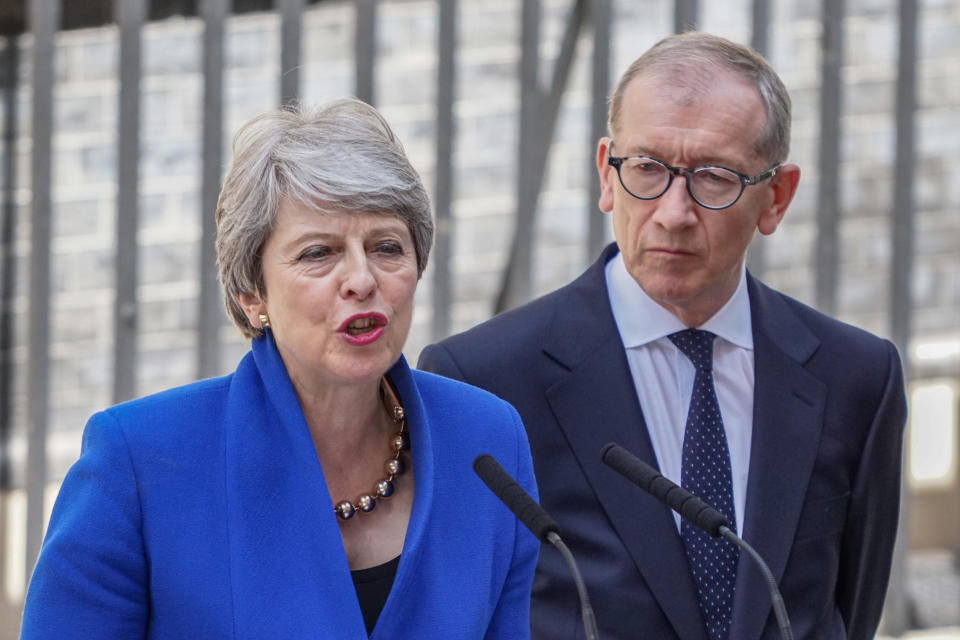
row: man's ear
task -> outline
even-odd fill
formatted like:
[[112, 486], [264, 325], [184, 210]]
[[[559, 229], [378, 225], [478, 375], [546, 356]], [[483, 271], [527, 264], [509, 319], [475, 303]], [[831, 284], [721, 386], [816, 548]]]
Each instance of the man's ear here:
[[614, 202], [613, 197], [613, 184], [612, 180], [616, 179], [615, 169], [608, 164], [607, 160], [609, 155], [612, 142], [609, 137], [604, 137], [599, 140], [596, 155], [596, 165], [600, 182], [600, 196], [598, 204], [601, 211], [608, 213], [612, 211]]
[[266, 306], [261, 297], [255, 294], [245, 292], [237, 295], [237, 301], [242, 308], [251, 326], [257, 328], [261, 328], [261, 323], [259, 317], [261, 313], [266, 313]]
[[758, 231], [764, 235], [770, 235], [776, 230], [783, 218], [790, 203], [795, 195], [800, 176], [800, 167], [795, 164], [785, 164], [778, 169], [776, 174], [771, 180], [770, 186], [773, 191], [773, 199], [767, 208], [762, 212], [757, 225]]

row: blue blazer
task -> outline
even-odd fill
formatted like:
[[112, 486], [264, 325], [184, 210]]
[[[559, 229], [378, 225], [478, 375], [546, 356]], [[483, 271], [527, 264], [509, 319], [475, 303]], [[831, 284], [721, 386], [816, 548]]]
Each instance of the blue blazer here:
[[[84, 432], [82, 454], [65, 478], [27, 594], [21, 639], [306, 639], [354, 640], [367, 637], [324, 477], [294, 391], [271, 338], [258, 338], [233, 374], [192, 384], [116, 406], [92, 417]], [[409, 368], [402, 358], [388, 373], [408, 414], [415, 483], [412, 511], [396, 578], [371, 638], [512, 639], [529, 636], [529, 593], [540, 544], [477, 478], [470, 465], [477, 455], [490, 452], [529, 493], [536, 495], [528, 443], [518, 415], [508, 404], [483, 391]]]
[[[748, 277], [755, 351], [755, 389], [753, 431], [743, 537], [765, 557], [777, 579], [797, 638], [832, 640], [872, 638], [880, 617], [896, 529], [905, 402], [900, 362], [892, 344], [820, 314]], [[597, 262], [577, 280], [553, 293], [422, 351], [420, 367], [482, 386], [515, 405], [528, 429], [543, 504], [555, 517], [583, 570], [604, 640], [639, 638], [707, 640], [693, 580], [676, 523], [666, 508], [605, 466], [599, 458], [602, 445], [614, 440], [652, 465], [657, 463], [606, 292], [604, 266], [618, 249], [610, 244]], [[531, 613], [534, 637], [552, 640], [577, 637], [576, 595], [565, 566], [550, 554], [543, 553], [534, 583]], [[740, 554], [730, 640], [780, 639], [766, 586], [746, 554]]]

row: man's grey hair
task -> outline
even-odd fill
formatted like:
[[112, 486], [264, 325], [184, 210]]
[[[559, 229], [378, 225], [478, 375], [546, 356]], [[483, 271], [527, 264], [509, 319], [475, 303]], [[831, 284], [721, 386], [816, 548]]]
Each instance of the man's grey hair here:
[[695, 90], [702, 88], [718, 68], [731, 72], [758, 90], [766, 115], [766, 122], [755, 144], [755, 152], [772, 164], [784, 163], [789, 153], [791, 121], [791, 100], [782, 80], [763, 57], [751, 48], [708, 33], [691, 31], [662, 39], [631, 64], [618, 82], [610, 99], [608, 121], [609, 135], [614, 136], [620, 124], [623, 96], [629, 83], [638, 76], [654, 74], [658, 77], [668, 78], [669, 83]]
[[290, 106], [263, 113], [241, 126], [233, 141], [233, 156], [225, 176], [216, 209], [218, 274], [223, 287], [227, 311], [245, 338], [261, 336], [262, 329], [252, 326], [237, 299], [241, 293], [265, 296], [261, 251], [275, 225], [277, 212], [282, 200], [301, 202], [317, 209], [318, 215], [335, 212], [380, 213], [394, 215], [403, 220], [410, 232], [416, 253], [418, 276], [426, 267], [434, 231], [429, 199], [421, 180], [385, 119], [374, 108], [356, 99], [342, 99], [320, 107]]

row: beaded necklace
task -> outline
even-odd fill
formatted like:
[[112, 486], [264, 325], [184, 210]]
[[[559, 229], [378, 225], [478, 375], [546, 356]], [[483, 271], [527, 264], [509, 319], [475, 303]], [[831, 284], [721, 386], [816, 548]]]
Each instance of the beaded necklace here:
[[406, 466], [401, 457], [402, 452], [409, 449], [409, 439], [406, 430], [405, 413], [393, 389], [383, 376], [380, 387], [383, 397], [384, 404], [394, 423], [399, 424], [399, 431], [390, 437], [390, 447], [394, 453], [385, 461], [384, 468], [386, 475], [377, 482], [371, 492], [362, 494], [353, 501], [343, 500], [334, 505], [334, 511], [341, 522], [347, 521], [357, 513], [370, 513], [376, 508], [378, 500], [390, 498], [395, 492], [394, 479], [405, 471]]

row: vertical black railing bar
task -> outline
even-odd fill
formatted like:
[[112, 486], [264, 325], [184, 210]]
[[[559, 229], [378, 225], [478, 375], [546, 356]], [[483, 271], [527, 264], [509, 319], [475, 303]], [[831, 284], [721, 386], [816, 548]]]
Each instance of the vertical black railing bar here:
[[141, 31], [146, 12], [145, 0], [115, 0], [115, 18], [119, 26], [119, 119], [117, 163], [116, 252], [115, 272], [116, 294], [114, 314], [113, 402], [119, 402], [132, 398], [135, 392], [136, 363], [138, 252], [137, 235], [139, 220], [139, 146], [141, 55]]
[[284, 104], [297, 101], [300, 96], [300, 82], [302, 17], [306, 0], [278, 0], [280, 6], [281, 20], [281, 36], [280, 103]]
[[[0, 238], [0, 543], [5, 549], [9, 533], [5, 503], [7, 491], [12, 485], [9, 444], [12, 427], [13, 370], [11, 352], [13, 344], [12, 303], [15, 278], [13, 248], [16, 226], [14, 199], [16, 124], [17, 116], [16, 101], [18, 47], [15, 36], [8, 36], [1, 39], [3, 47], [0, 51], [0, 93], [4, 116], [0, 126], [3, 141], [0, 153]], [[6, 575], [10, 554], [0, 553], [0, 574]], [[5, 610], [4, 598], [0, 595], [0, 612]], [[5, 630], [0, 624], [0, 634]]]
[[[764, 57], [768, 57], [768, 43], [770, 16], [770, 0], [753, 0], [751, 15], [751, 46]], [[764, 238], [756, 232], [755, 236], [748, 249], [747, 264], [752, 274], [759, 278], [763, 277], [765, 265], [765, 250], [766, 244]]]
[[223, 122], [223, 49], [225, 21], [230, 8], [230, 0], [202, 0], [202, 9], [205, 26], [203, 40], [204, 99], [203, 104], [201, 214], [202, 225], [200, 255], [199, 320], [197, 349], [198, 357], [198, 377], [209, 377], [219, 372], [220, 341], [219, 331], [223, 318], [223, 304], [217, 277], [215, 259], [215, 239], [216, 235], [215, 212], [220, 185], [222, 166]]
[[533, 174], [537, 155], [535, 149], [541, 138], [540, 123], [542, 98], [539, 79], [540, 0], [523, 0], [521, 6], [521, 56], [519, 68], [520, 105], [517, 168], [515, 229], [507, 262], [504, 269], [499, 293], [493, 312], [499, 312], [514, 305], [516, 300], [529, 297], [530, 285], [530, 254], [533, 214], [531, 204], [536, 202], [536, 189]]
[[355, 45], [355, 88], [357, 97], [371, 105], [375, 105], [375, 75], [374, 71], [376, 54], [376, 24], [377, 0], [356, 0]]
[[899, 0], [899, 48], [895, 121], [896, 131], [891, 243], [892, 247], [891, 294], [889, 308], [891, 335], [903, 358], [905, 370], [910, 373], [909, 345], [910, 341], [912, 303], [911, 294], [911, 280], [914, 258], [914, 233], [915, 211], [914, 203], [915, 147], [915, 126], [917, 65], [917, 0]]
[[[570, 73], [576, 51], [577, 42], [586, 21], [588, 0], [575, 0], [569, 14], [559, 54], [555, 63], [548, 98], [545, 124], [538, 150], [541, 156], [545, 161], [562, 99]], [[538, 164], [540, 176], [544, 174], [546, 166], [544, 161]], [[537, 191], [539, 194], [539, 182]]]
[[[609, 92], [611, 23], [612, 19], [611, 0], [592, 0], [593, 51], [591, 71], [591, 122], [589, 148], [594, 148], [599, 139], [607, 135], [608, 96]], [[600, 254], [605, 242], [605, 216], [597, 209], [600, 196], [600, 184], [595, 166], [591, 161], [587, 167], [589, 188], [587, 205], [588, 227], [588, 237], [586, 263], [592, 262]]]
[[[893, 205], [891, 229], [892, 256], [889, 312], [891, 336], [901, 355], [907, 379], [911, 376], [910, 342], [912, 305], [911, 284], [914, 260], [914, 236], [915, 208], [914, 204], [916, 87], [918, 58], [917, 54], [918, 0], [899, 0], [899, 43], [895, 117], [896, 137], [894, 163]], [[884, 611], [884, 633], [900, 636], [908, 629], [908, 618], [906, 584], [906, 553], [909, 546], [909, 492], [903, 482], [901, 488], [901, 508], [889, 586]]]
[[697, 0], [675, 0], [674, 5], [674, 33], [680, 33], [697, 28], [699, 23], [699, 8]]
[[832, 316], [836, 310], [837, 287], [839, 263], [838, 256], [839, 246], [838, 233], [840, 212], [839, 175], [841, 96], [841, 69], [843, 62], [843, 23], [845, 12], [845, 0], [823, 0], [822, 7], [821, 85], [820, 108], [818, 200], [817, 219], [817, 237], [814, 268], [815, 272], [815, 301], [819, 310]]
[[[0, 157], [0, 172], [3, 188], [0, 198], [0, 491], [9, 488], [11, 483], [8, 447], [12, 426], [13, 369], [12, 365], [13, 329], [12, 299], [14, 291], [16, 261], [14, 257], [13, 248], [16, 231], [16, 209], [14, 200], [16, 165], [17, 80], [18, 50], [16, 38], [7, 35], [0, 57], [0, 90], [2, 94], [4, 117], [2, 125], [3, 141], [3, 151]], [[0, 509], [0, 531], [4, 531], [5, 510]]]
[[752, 0], [751, 9], [751, 47], [763, 56], [767, 57], [769, 53], [768, 49], [770, 16], [770, 0]]
[[[532, 291], [532, 251], [537, 203], [548, 161], [550, 145], [564, 91], [570, 72], [578, 38], [585, 21], [587, 0], [575, 0], [569, 15], [559, 54], [554, 67], [551, 85], [546, 95], [540, 90], [536, 72], [538, 57], [539, 28], [537, 23], [536, 33], [524, 34], [522, 58], [533, 57], [533, 62], [521, 60], [521, 131], [518, 176], [518, 195], [516, 225], [509, 258], [495, 308], [498, 312], [530, 299]], [[539, 6], [527, 19], [527, 0], [524, 1], [524, 23], [539, 21]], [[534, 99], [528, 98], [526, 74], [533, 71]]]
[[31, 213], [31, 242], [28, 313], [28, 411], [27, 508], [26, 570], [29, 576], [40, 549], [45, 517], [44, 499], [47, 480], [48, 381], [49, 377], [50, 303], [51, 222], [52, 212], [51, 192], [52, 128], [55, 40], [60, 18], [60, 2], [46, 0], [30, 0], [27, 11], [29, 29], [33, 38], [32, 90]]
[[456, 45], [458, 0], [438, 0], [438, 45], [437, 96], [436, 101], [437, 109], [435, 191], [436, 232], [433, 256], [434, 273], [433, 277], [432, 302], [433, 309], [431, 333], [432, 340], [440, 340], [450, 333], [451, 299], [451, 248], [453, 233], [452, 198], [453, 146], [456, 134], [454, 117]]

